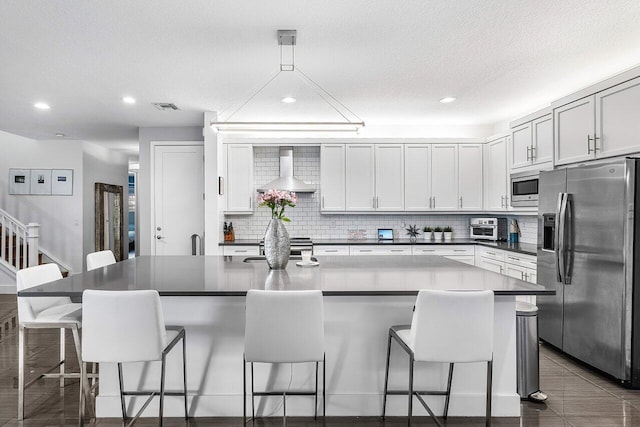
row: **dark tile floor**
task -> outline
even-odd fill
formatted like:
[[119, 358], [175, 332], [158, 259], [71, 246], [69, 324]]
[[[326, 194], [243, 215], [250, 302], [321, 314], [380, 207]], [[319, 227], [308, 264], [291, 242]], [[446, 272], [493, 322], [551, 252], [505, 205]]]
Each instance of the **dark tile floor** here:
[[[541, 345], [541, 389], [550, 396], [546, 404], [522, 402], [522, 416], [518, 418], [493, 418], [493, 424], [497, 426], [573, 426], [577, 427], [596, 426], [640, 426], [640, 390], [631, 390], [621, 387], [611, 380], [580, 365], [548, 346]], [[16, 310], [15, 296], [0, 296], [0, 392], [0, 426], [32, 426], [36, 427], [78, 425], [78, 382], [69, 380], [63, 389], [59, 388], [56, 380], [41, 380], [26, 391], [26, 420], [22, 423], [17, 422], [17, 333], [11, 322]], [[58, 333], [31, 330], [27, 339], [27, 372], [49, 366], [57, 353]], [[407, 424], [404, 418], [393, 418], [383, 421], [376, 417], [328, 417], [322, 420], [315, 421], [311, 418], [289, 418], [287, 425], [304, 427], [319, 426], [330, 427], [357, 426], [403, 426]], [[180, 419], [165, 419], [165, 426], [207, 426], [228, 427], [244, 425], [241, 418], [198, 418], [187, 421]], [[446, 422], [447, 426], [485, 425], [482, 418], [451, 418]], [[257, 419], [254, 426], [282, 426], [282, 418]], [[99, 426], [123, 426], [120, 419], [98, 419], [90, 422]], [[430, 426], [435, 425], [430, 419], [420, 418], [411, 424], [415, 426]], [[140, 419], [136, 425], [143, 426], [157, 426], [157, 419]], [[69, 335], [67, 342], [69, 346], [67, 354], [73, 356], [72, 340]], [[71, 362], [73, 368], [73, 357], [69, 358]]]

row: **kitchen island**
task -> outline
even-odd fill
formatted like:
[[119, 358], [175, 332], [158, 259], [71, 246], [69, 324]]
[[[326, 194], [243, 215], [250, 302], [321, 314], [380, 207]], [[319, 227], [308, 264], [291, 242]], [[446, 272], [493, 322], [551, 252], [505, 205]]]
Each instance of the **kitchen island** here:
[[[493, 416], [519, 416], [520, 410], [519, 397], [516, 392], [515, 325], [515, 295], [548, 295], [553, 293], [540, 286], [436, 256], [391, 256], [319, 257], [318, 267], [298, 267], [293, 260], [284, 271], [270, 271], [264, 261], [245, 262], [243, 257], [208, 256], [204, 257], [140, 257], [19, 292], [19, 296], [80, 296], [85, 289], [125, 290], [156, 289], [161, 294], [166, 323], [184, 325], [187, 332], [187, 366], [191, 416], [240, 416], [242, 412], [242, 362], [244, 323], [244, 297], [248, 289], [269, 289], [278, 290], [321, 289], [325, 295], [326, 391], [327, 416], [380, 415], [381, 409], [388, 326], [410, 323], [416, 294], [421, 289], [470, 290], [490, 289], [495, 292], [495, 321], [493, 395]], [[485, 365], [480, 363], [455, 366], [450, 409], [450, 416], [484, 416]], [[256, 388], [310, 388], [314, 377], [312, 366], [256, 365]], [[100, 388], [97, 400], [97, 417], [121, 416], [116, 367], [104, 363], [100, 370]], [[125, 385], [146, 389], [157, 387], [159, 373], [157, 364], [130, 364], [125, 367]], [[448, 365], [424, 364], [416, 372], [416, 384], [423, 388], [445, 387]], [[407, 358], [394, 347], [390, 375], [390, 388], [407, 387]], [[178, 389], [181, 383], [181, 352], [172, 352], [168, 359], [167, 387]], [[293, 396], [287, 399], [287, 413], [291, 415], [313, 415], [313, 399]], [[279, 397], [256, 398], [256, 413], [263, 416], [281, 414], [282, 403]], [[394, 396], [389, 399], [388, 415], [406, 415], [406, 397]], [[166, 397], [165, 412], [166, 416], [181, 416], [181, 402], [179, 397]], [[443, 404], [441, 396], [428, 399], [436, 413], [441, 413]], [[155, 417], [157, 412], [152, 403], [144, 414]], [[416, 415], [424, 410], [416, 404]], [[131, 404], [141, 406], [141, 398]]]

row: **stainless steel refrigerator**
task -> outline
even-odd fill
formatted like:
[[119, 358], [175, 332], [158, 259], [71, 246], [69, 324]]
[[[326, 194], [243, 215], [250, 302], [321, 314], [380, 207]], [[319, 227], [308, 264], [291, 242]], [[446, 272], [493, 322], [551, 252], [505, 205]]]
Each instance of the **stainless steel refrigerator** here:
[[640, 308], [640, 296], [636, 295], [634, 283], [639, 282], [634, 264], [640, 266], [635, 244], [635, 233], [638, 228], [635, 210], [638, 186], [638, 159], [623, 159], [540, 173], [537, 263], [538, 283], [556, 291], [556, 296], [538, 297], [539, 315], [539, 337], [572, 356], [612, 376], [633, 387], [640, 387]]

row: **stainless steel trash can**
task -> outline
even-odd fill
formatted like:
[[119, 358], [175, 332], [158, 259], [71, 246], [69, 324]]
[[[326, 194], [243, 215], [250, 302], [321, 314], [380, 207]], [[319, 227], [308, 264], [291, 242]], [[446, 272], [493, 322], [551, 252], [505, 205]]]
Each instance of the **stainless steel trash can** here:
[[517, 391], [521, 398], [534, 401], [541, 402], [547, 399], [546, 395], [540, 391], [539, 380], [539, 353], [538, 340], [537, 317], [538, 309], [536, 305], [520, 301], [516, 301], [516, 341], [517, 363]]

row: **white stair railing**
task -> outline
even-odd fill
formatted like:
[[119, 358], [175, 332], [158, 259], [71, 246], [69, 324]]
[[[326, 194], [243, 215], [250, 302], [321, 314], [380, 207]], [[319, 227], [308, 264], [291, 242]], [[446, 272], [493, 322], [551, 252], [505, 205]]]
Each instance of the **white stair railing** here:
[[23, 268], [38, 265], [40, 262], [40, 254], [45, 256], [65, 270], [70, 271], [69, 267], [39, 247], [39, 224], [35, 223], [24, 224], [0, 208], [0, 264], [9, 270], [14, 273]]

